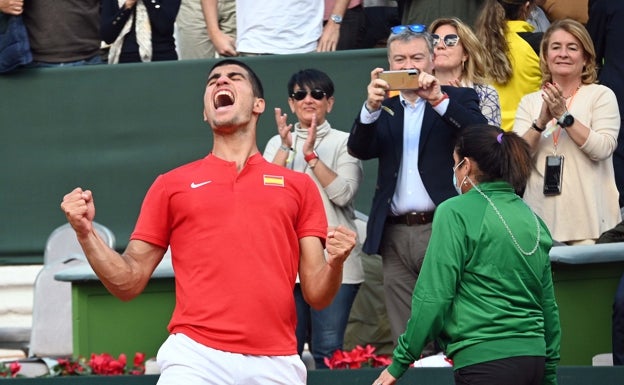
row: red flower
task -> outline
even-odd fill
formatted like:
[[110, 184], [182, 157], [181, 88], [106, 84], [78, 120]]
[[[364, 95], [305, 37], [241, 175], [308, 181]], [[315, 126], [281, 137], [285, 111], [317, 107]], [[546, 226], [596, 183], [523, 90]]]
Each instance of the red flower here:
[[16, 361], [10, 363], [9, 368], [11, 373], [11, 377], [16, 377], [21, 368], [21, 365]]
[[142, 366], [145, 360], [145, 354], [140, 352], [136, 352], [138, 353], [135, 353], [134, 360], [133, 362], [135, 367]]
[[94, 374], [109, 375], [119, 375], [124, 374], [125, 370], [126, 362], [126, 355], [122, 353], [116, 361], [109, 353], [104, 353], [100, 355], [92, 354], [88, 365], [92, 368]]
[[52, 375], [60, 376], [93, 374], [102, 375], [121, 375], [125, 374], [140, 375], [145, 373], [145, 368], [144, 364], [145, 358], [145, 353], [137, 352], [134, 357], [132, 368], [127, 368], [127, 357], [123, 353], [116, 359], [108, 353], [98, 354], [92, 354], [88, 362], [83, 356], [75, 360], [63, 359], [58, 359], [57, 364], [52, 369]]
[[364, 347], [359, 345], [350, 351], [348, 352], [338, 350], [333, 353], [332, 357], [324, 359], [325, 364], [331, 369], [355, 369], [363, 367], [376, 367], [387, 366], [391, 363], [391, 359], [387, 355], [374, 355], [375, 348], [369, 344]]

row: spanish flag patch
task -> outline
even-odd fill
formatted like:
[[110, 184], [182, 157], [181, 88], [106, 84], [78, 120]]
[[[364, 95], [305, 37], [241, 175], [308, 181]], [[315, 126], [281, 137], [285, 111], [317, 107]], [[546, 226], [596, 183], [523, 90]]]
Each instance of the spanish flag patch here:
[[266, 186], [273, 186], [284, 187], [284, 176], [266, 175], [263, 176], [264, 184]]

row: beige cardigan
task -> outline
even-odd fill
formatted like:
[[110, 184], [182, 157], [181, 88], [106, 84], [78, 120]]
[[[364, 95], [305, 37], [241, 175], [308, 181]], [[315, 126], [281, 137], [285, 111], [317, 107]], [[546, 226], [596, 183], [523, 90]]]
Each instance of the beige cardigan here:
[[[553, 135], [547, 138], [541, 137], [537, 147], [533, 149], [534, 168], [529, 180], [523, 197], [526, 202], [545, 222], [551, 231], [553, 239], [563, 242], [578, 240], [597, 239], [602, 232], [612, 228], [621, 221], [618, 199], [618, 191], [615, 183], [612, 159], [612, 155], [616, 147], [620, 123], [620, 116], [615, 94], [607, 87], [595, 84], [581, 86], [568, 109], [574, 118], [591, 129], [588, 139], [581, 147], [577, 146], [562, 129], [558, 142], [557, 153], [564, 156], [562, 187], [562, 195], [544, 196], [543, 191], [544, 172], [546, 156], [553, 153]], [[534, 119], [538, 117], [542, 103], [541, 90], [522, 97], [517, 112], [513, 130], [521, 136], [529, 130]], [[547, 127], [555, 123], [551, 122]]]

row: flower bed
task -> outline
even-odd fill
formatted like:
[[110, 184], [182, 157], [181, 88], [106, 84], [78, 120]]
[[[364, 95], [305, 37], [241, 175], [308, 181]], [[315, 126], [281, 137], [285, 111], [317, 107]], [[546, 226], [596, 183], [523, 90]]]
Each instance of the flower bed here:
[[[88, 361], [85, 357], [81, 357], [74, 359], [58, 359], [55, 364], [47, 364], [43, 361], [41, 365], [50, 365], [48, 373], [41, 376], [42, 377], [72, 376], [95, 375], [102, 375], [106, 376], [117, 375], [141, 375], [145, 373], [145, 353], [136, 352], [131, 366], [128, 366], [127, 358], [125, 354], [120, 354], [117, 359], [107, 353], [97, 354], [92, 354]], [[0, 378], [11, 378], [26, 377], [20, 374], [22, 367], [20, 360], [4, 363], [0, 362]]]

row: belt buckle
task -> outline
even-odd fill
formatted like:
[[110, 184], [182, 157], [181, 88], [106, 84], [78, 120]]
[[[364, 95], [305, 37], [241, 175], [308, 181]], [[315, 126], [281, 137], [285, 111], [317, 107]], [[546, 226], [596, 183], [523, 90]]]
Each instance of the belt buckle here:
[[406, 215], [406, 222], [408, 226], [411, 226], [417, 224], [424, 224], [428, 223], [427, 221], [426, 214], [428, 213], [420, 212], [411, 212]]
[[405, 219], [406, 217], [406, 223], [408, 226], [412, 226], [416, 224], [420, 224], [421, 223], [419, 220], [420, 218], [419, 213], [413, 212], [406, 214]]

